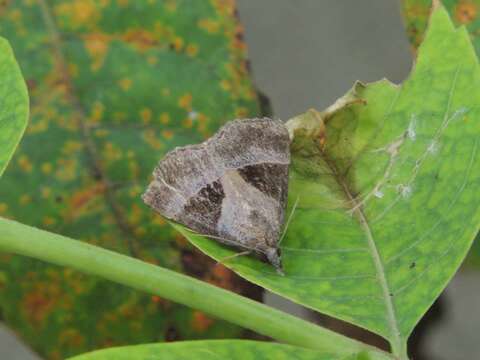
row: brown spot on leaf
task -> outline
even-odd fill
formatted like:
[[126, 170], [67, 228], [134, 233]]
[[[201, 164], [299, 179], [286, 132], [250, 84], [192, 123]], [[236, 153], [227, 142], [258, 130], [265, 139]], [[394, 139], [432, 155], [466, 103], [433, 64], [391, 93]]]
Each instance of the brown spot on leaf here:
[[95, 33], [84, 36], [84, 45], [92, 59], [91, 70], [96, 71], [100, 69], [103, 64], [106, 54], [108, 50], [109, 43], [111, 39], [108, 35], [100, 33]]
[[90, 187], [74, 193], [69, 202], [70, 212], [70, 216], [76, 214], [90, 202], [94, 198], [104, 192], [106, 188], [105, 184], [100, 182], [101, 183], [97, 183]]
[[41, 327], [47, 317], [53, 310], [60, 294], [60, 290], [56, 284], [54, 283], [47, 284], [43, 282], [38, 282], [32, 285], [34, 288], [27, 292], [22, 302], [22, 309], [27, 319], [36, 327]]
[[467, 24], [475, 20], [477, 13], [477, 7], [473, 2], [469, 1], [462, 1], [461, 3], [456, 6], [455, 13], [455, 18], [459, 23], [463, 24]]
[[75, 1], [66, 2], [58, 5], [54, 8], [56, 15], [63, 17], [63, 20], [66, 25], [67, 23], [74, 28], [79, 28], [85, 26], [90, 28], [99, 21], [101, 13], [93, 0], [73, 0]]
[[158, 45], [158, 40], [152, 32], [142, 29], [129, 29], [121, 38], [125, 41], [131, 44], [136, 48], [141, 51], [143, 51]]
[[212, 326], [215, 321], [204, 313], [199, 311], [194, 311], [192, 317], [192, 328], [197, 331], [200, 332], [205, 332], [211, 326]]

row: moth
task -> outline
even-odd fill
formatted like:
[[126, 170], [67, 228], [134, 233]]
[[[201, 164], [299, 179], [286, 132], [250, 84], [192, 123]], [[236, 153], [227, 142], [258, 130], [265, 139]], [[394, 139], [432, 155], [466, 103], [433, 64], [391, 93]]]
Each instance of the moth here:
[[248, 252], [252, 252], [267, 260], [281, 273], [282, 267], [279, 242], [285, 218], [288, 190], [288, 175], [290, 160], [290, 138], [286, 128], [282, 122], [266, 118], [233, 120], [225, 125], [213, 136], [201, 144], [178, 147], [167, 153], [154, 170], [153, 178], [142, 198], [147, 205], [166, 218], [184, 225], [193, 231], [211, 238], [223, 244], [233, 246]]

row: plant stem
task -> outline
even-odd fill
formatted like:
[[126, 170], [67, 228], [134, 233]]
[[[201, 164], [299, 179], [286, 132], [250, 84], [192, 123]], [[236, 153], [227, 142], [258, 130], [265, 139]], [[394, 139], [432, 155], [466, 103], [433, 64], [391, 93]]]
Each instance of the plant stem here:
[[288, 314], [236, 294], [184, 275], [121, 254], [9, 220], [0, 218], [0, 251], [8, 252], [31, 257], [59, 265], [71, 267], [80, 271], [94, 275], [189, 306], [286, 343], [336, 354], [349, 354], [367, 351], [371, 359], [391, 359], [391, 355], [377, 349], [318, 326]]
[[407, 348], [407, 342], [402, 340], [398, 343], [390, 343], [391, 345], [392, 352], [394, 355], [396, 359], [403, 360], [409, 360]]

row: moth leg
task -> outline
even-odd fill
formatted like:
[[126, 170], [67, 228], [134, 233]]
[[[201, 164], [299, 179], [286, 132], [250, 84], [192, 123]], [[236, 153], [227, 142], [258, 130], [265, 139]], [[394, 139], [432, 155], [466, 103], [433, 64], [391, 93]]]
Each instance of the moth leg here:
[[253, 251], [251, 250], [247, 250], [222, 258], [216, 262], [222, 264], [232, 259], [241, 256], [248, 255]]

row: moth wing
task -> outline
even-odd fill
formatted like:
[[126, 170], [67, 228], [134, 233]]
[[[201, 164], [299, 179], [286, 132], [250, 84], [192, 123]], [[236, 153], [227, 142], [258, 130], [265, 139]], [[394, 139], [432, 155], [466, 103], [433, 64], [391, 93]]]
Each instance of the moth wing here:
[[[219, 221], [222, 216], [222, 210], [232, 209], [246, 205], [261, 206], [253, 203], [260, 197], [253, 191], [245, 191], [250, 186], [265, 196], [273, 209], [273, 231], [269, 232], [268, 242], [274, 244], [278, 239], [279, 227], [283, 224], [288, 190], [289, 140], [288, 132], [282, 123], [264, 118], [231, 121], [219, 130], [212, 138], [201, 144], [177, 148], [167, 154], [159, 163], [154, 172], [154, 179], [143, 196], [144, 201], [161, 215], [180, 223], [201, 234], [224, 238], [229, 242], [237, 242], [240, 247], [250, 246], [255, 240], [253, 236], [234, 231], [234, 221], [247, 224], [250, 220], [255, 223], [255, 219], [248, 219], [256, 212], [237, 219], [233, 215], [223, 226], [223, 230], [219, 232]], [[230, 185], [230, 196], [226, 200], [225, 185], [228, 181]], [[244, 181], [231, 182], [233, 172]], [[258, 222], [257, 227], [267, 226], [268, 218]], [[234, 197], [233, 193], [240, 194]]]

